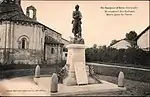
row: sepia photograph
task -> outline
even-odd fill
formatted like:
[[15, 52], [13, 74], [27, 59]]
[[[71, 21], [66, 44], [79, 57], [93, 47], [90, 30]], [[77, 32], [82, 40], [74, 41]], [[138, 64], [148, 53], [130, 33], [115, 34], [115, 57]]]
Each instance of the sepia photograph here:
[[150, 11], [149, 13], [150, 5], [150, 1], [148, 0], [107, 0], [34, 0], [0, 0], [0, 96], [45, 96], [111, 96], [150, 96], [150, 22]]

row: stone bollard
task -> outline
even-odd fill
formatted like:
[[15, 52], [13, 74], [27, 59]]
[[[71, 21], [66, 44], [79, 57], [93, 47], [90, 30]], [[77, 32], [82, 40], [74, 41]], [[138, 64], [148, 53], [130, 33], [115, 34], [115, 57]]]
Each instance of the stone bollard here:
[[41, 66], [37, 65], [35, 71], [35, 78], [40, 78], [40, 67]]
[[118, 87], [124, 87], [124, 73], [122, 71], [119, 73], [118, 80]]
[[58, 92], [58, 78], [56, 73], [53, 73], [51, 81], [51, 92], [54, 93]]

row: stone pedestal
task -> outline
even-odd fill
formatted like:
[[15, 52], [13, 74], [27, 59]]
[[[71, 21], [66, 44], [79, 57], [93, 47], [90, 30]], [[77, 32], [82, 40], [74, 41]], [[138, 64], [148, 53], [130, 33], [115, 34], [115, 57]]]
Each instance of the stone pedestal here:
[[[70, 44], [68, 45], [67, 46], [68, 50], [67, 63], [65, 63], [69, 66], [68, 75], [63, 81], [63, 84], [68, 85], [77, 85], [77, 81], [76, 76], [77, 76], [75, 72], [75, 65], [74, 67], [75, 63], [82, 63], [84, 66], [85, 68], [85, 48], [86, 48], [84, 44]], [[81, 73], [82, 75], [82, 72]], [[87, 77], [87, 74], [86, 75]]]

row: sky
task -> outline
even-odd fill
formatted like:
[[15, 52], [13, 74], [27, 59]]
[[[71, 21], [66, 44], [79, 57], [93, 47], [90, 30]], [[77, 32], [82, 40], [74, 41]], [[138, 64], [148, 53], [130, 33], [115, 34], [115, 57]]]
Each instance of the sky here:
[[[72, 13], [75, 9], [75, 5], [77, 4], [80, 6], [80, 10], [82, 14], [83, 18], [82, 19], [82, 31], [83, 37], [87, 46], [93, 46], [93, 44], [102, 45], [109, 45], [113, 39], [119, 40], [125, 38], [125, 34], [132, 30], [136, 31], [138, 35], [139, 34], [149, 25], [149, 1], [45, 1], [47, 0], [41, 1], [26, 1], [25, 0], [20, 2], [25, 13], [26, 7], [33, 5], [37, 10], [37, 20], [45, 25], [58, 32], [62, 34], [62, 37], [68, 40], [70, 40], [70, 36], [73, 37], [72, 28], [73, 25], [71, 24], [72, 18]], [[125, 12], [117, 12], [118, 10], [121, 11], [128, 11], [127, 14], [133, 14], [131, 15], [125, 15]], [[114, 16], [114, 14], [123, 14], [123, 16], [120, 15]], [[119, 8], [117, 10], [117, 7], [121, 7]], [[108, 14], [110, 15], [105, 15]]]

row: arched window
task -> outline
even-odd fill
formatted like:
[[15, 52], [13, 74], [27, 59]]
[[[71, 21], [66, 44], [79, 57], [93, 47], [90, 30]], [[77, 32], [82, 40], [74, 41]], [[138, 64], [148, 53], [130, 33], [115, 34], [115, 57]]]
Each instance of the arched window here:
[[33, 18], [33, 14], [34, 16], [33, 11], [33, 10], [30, 9], [29, 12], [29, 17], [32, 18]]
[[29, 47], [29, 38], [27, 36], [23, 35], [24, 36], [19, 37], [18, 42], [18, 48], [21, 49], [28, 49]]
[[26, 42], [27, 42], [25, 38], [22, 38], [22, 39], [21, 43], [22, 41], [21, 45], [21, 49], [26, 49]]

